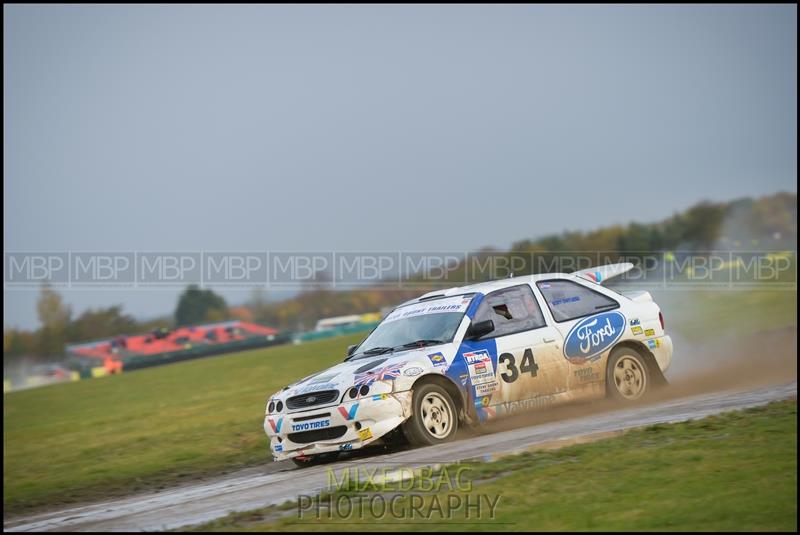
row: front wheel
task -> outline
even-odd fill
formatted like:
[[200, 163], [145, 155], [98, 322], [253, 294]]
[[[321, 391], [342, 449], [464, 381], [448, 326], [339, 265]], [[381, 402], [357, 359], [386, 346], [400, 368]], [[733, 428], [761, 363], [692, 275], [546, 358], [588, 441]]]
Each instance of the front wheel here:
[[429, 383], [414, 389], [412, 403], [413, 409], [412, 416], [401, 425], [404, 433], [411, 446], [426, 446], [446, 442], [454, 438], [458, 427], [457, 411], [453, 401], [445, 389], [438, 385]]
[[625, 401], [635, 401], [645, 396], [648, 392], [652, 382], [649, 368], [642, 355], [633, 348], [623, 346], [613, 350], [608, 358], [606, 384], [607, 392], [610, 398]]

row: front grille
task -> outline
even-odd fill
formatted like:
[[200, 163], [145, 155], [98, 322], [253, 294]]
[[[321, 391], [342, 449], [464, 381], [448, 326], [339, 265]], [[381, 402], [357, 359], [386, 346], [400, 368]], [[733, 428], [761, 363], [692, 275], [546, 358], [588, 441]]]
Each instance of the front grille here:
[[288, 439], [292, 442], [298, 444], [307, 444], [327, 440], [334, 440], [346, 434], [347, 426], [335, 426], [329, 428], [292, 433], [288, 434]]
[[287, 408], [291, 410], [303, 409], [336, 401], [339, 397], [339, 392], [336, 390], [324, 390], [326, 391], [313, 392], [288, 398], [286, 402]]
[[312, 415], [293, 418], [293, 422], [298, 422], [310, 420], [327, 417], [331, 417], [329, 412], [324, 412], [326, 413], [320, 413]]

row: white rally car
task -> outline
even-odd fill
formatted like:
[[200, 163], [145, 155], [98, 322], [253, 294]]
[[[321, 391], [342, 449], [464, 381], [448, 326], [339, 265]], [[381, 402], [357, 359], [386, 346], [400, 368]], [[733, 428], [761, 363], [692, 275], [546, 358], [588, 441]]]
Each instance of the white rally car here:
[[459, 424], [472, 426], [494, 417], [570, 401], [608, 396], [631, 401], [641, 398], [653, 386], [664, 381], [663, 372], [669, 367], [673, 349], [670, 337], [665, 334], [663, 316], [647, 291], [620, 294], [600, 284], [633, 268], [629, 263], [603, 266], [568, 274], [548, 274], [513, 278], [432, 292], [396, 307], [358, 346], [351, 346], [344, 362], [286, 387], [269, 398], [264, 423], [275, 461], [292, 458], [298, 465], [308, 465], [378, 441], [406, 440], [413, 445], [430, 445], [453, 439]]

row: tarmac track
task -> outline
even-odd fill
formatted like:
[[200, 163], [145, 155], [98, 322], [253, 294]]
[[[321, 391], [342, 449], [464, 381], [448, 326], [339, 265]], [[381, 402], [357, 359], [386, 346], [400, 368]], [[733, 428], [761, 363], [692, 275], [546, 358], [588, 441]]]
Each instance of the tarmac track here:
[[147, 531], [171, 529], [209, 521], [235, 511], [246, 511], [295, 499], [300, 495], [313, 495], [329, 487], [329, 470], [356, 469], [359, 473], [390, 468], [413, 468], [438, 463], [449, 463], [517, 451], [557, 441], [576, 439], [660, 423], [678, 422], [760, 405], [779, 399], [796, 397], [797, 382], [773, 386], [725, 391], [667, 400], [652, 404], [577, 417], [478, 436], [437, 446], [377, 455], [357, 457], [331, 464], [296, 470], [291, 462], [269, 463], [262, 467], [247, 469], [212, 480], [192, 483], [171, 489], [135, 495], [131, 497], [17, 518], [4, 522], [4, 531]]

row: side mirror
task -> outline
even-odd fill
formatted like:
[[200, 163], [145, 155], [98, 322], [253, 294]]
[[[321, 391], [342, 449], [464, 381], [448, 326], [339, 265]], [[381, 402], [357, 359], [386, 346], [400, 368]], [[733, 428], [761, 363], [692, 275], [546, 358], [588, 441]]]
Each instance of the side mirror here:
[[358, 346], [360, 344], [354, 344], [349, 346], [348, 345], [346, 357], [347, 356], [348, 357], [352, 355]]
[[493, 321], [489, 319], [489, 320], [480, 321], [471, 324], [467, 332], [467, 338], [476, 339], [481, 337], [494, 331], [495, 327]]

